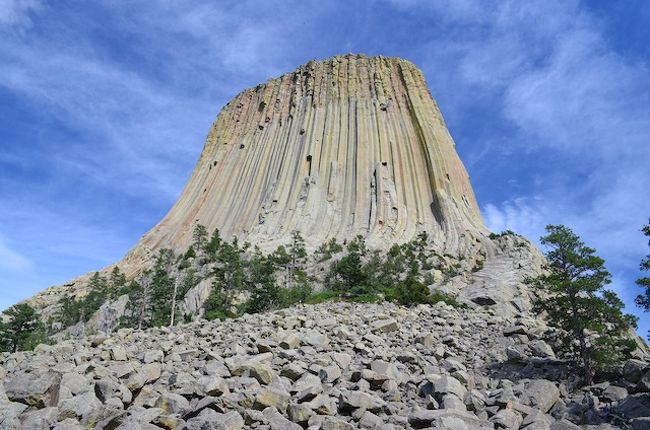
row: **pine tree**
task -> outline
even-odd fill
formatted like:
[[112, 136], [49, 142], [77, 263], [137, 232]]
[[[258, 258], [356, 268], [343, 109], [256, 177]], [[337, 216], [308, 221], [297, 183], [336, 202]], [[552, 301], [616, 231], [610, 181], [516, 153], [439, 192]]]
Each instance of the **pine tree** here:
[[209, 241], [205, 244], [205, 250], [207, 257], [209, 261], [216, 261], [217, 256], [221, 247], [224, 242], [220, 236], [220, 233], [218, 229], [215, 229], [212, 234]]
[[105, 278], [102, 277], [99, 272], [95, 272], [91, 278], [88, 285], [88, 293], [83, 299], [81, 307], [81, 319], [85, 322], [89, 320], [92, 316], [108, 299], [108, 285]]
[[276, 283], [274, 274], [275, 267], [272, 259], [263, 255], [258, 249], [249, 263], [251, 295], [245, 306], [245, 311], [251, 313], [257, 313], [272, 309], [280, 304], [281, 298], [281, 289]]
[[528, 281], [543, 290], [535, 304], [536, 311], [546, 312], [550, 324], [560, 329], [558, 334], [561, 350], [581, 363], [587, 385], [593, 383], [594, 369], [615, 367], [631, 352], [634, 342], [624, 337], [632, 322], [631, 318], [622, 313], [623, 304], [615, 293], [604, 288], [610, 281], [611, 275], [605, 268], [603, 259], [595, 255], [595, 250], [586, 246], [572, 230], [562, 225], [550, 225], [546, 227], [547, 235], [541, 238], [541, 243], [551, 249], [546, 254], [549, 263], [548, 273]]
[[204, 252], [207, 243], [208, 233], [206, 227], [202, 225], [197, 223], [194, 228], [193, 233], [193, 245], [194, 251], [200, 254]]
[[[639, 278], [636, 282], [639, 286], [645, 289], [644, 293], [637, 296], [636, 301], [637, 305], [641, 307], [646, 311], [650, 311], [650, 275], [645, 277]], [[640, 262], [640, 270], [650, 272], [650, 253]], [[642, 231], [646, 237], [650, 238], [650, 221], [649, 219], [649, 223], [642, 228]], [[650, 239], [648, 241], [648, 245], [650, 248]]]
[[171, 316], [171, 304], [173, 300], [174, 288], [174, 281], [170, 278], [169, 273], [173, 259], [173, 254], [171, 250], [167, 249], [162, 249], [156, 258], [151, 279], [151, 309], [150, 326], [160, 326], [169, 325]]
[[120, 295], [122, 290], [127, 283], [127, 279], [125, 275], [120, 271], [119, 267], [115, 266], [112, 270], [109, 277], [108, 285], [111, 299], [115, 299]]
[[245, 249], [240, 247], [236, 238], [230, 243], [226, 242], [222, 242], [216, 255], [217, 266], [212, 270], [213, 282], [212, 290], [205, 305], [205, 316], [209, 319], [222, 319], [233, 315], [231, 310], [235, 293], [246, 289], [247, 276], [246, 275], [246, 265], [242, 256]]
[[0, 322], [0, 351], [4, 351], [15, 352], [21, 350], [31, 350], [40, 343], [47, 342], [47, 337], [39, 315], [32, 307], [27, 304], [23, 303], [14, 306], [5, 312], [8, 321], [4, 322]]
[[81, 302], [70, 296], [65, 294], [59, 303], [59, 308], [55, 315], [55, 320], [62, 324], [63, 327], [69, 327], [74, 325], [78, 323], [81, 319]]

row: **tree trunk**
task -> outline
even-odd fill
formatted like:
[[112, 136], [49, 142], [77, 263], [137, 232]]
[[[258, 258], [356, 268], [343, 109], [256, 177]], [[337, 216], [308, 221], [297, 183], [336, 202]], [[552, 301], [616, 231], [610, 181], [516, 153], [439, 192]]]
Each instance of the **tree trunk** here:
[[574, 326], [574, 332], [580, 343], [580, 356], [585, 374], [585, 381], [586, 385], [591, 385], [593, 381], [593, 376], [589, 352], [586, 343], [586, 337], [582, 322], [580, 324], [576, 298], [576, 292], [571, 292], [570, 296]]
[[173, 327], [174, 325], [175, 314], [176, 298], [178, 290], [178, 285], [181, 279], [181, 275], [179, 273], [179, 275], [175, 281], [174, 285], [171, 308], [170, 327]]
[[142, 330], [142, 327], [144, 316], [146, 309], [148, 300], [149, 288], [149, 282], [148, 278], [143, 280], [142, 291], [141, 307], [140, 311], [138, 325], [138, 330]]
[[586, 385], [592, 385], [593, 381], [593, 372], [590, 359], [589, 354], [586, 343], [585, 335], [584, 330], [580, 330], [580, 333], [578, 334], [580, 343], [580, 353], [585, 373], [585, 381]]

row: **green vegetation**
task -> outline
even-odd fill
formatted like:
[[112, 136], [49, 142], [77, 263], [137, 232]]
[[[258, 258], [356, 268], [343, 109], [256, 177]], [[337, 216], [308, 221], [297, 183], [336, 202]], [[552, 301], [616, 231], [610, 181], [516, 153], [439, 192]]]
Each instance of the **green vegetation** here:
[[336, 254], [344, 250], [343, 246], [337, 242], [336, 238], [331, 238], [329, 241], [322, 244], [320, 246], [315, 252], [316, 257], [316, 261], [319, 263], [329, 260]]
[[[442, 258], [428, 249], [426, 233], [422, 233], [412, 242], [394, 246], [386, 253], [368, 250], [362, 235], [345, 244], [340, 244], [334, 239], [322, 244], [312, 256], [308, 255], [303, 237], [297, 232], [293, 232], [289, 243], [268, 254], [256, 248], [251, 251], [249, 243], [240, 244], [236, 238], [229, 242], [222, 239], [218, 229], [210, 235], [204, 226], [196, 225], [193, 231], [193, 242], [185, 253], [175, 256], [170, 250], [164, 249], [159, 252], [152, 268], [130, 282], [116, 267], [106, 280], [99, 272], [94, 274], [88, 284], [88, 294], [80, 299], [64, 296], [54, 320], [65, 328], [87, 320], [105, 303], [125, 294], [129, 297], [126, 314], [121, 318], [120, 326], [142, 329], [150, 327], [172, 325], [179, 321], [189, 321], [192, 315], [176, 316], [180, 310], [179, 305], [189, 290], [203, 280], [210, 280], [212, 285], [203, 309], [206, 319], [225, 319], [244, 313], [254, 313], [283, 308], [298, 303], [320, 303], [327, 300], [342, 300], [361, 303], [374, 303], [387, 300], [406, 305], [443, 301], [455, 306], [460, 306], [453, 299], [441, 293], [430, 294], [427, 284], [433, 283], [432, 269], [439, 266]], [[312, 263], [321, 263], [333, 260], [318, 278], [308, 275], [306, 268]], [[313, 292], [312, 287], [315, 283], [325, 286], [325, 291]], [[199, 276], [196, 271], [205, 272], [206, 265], [210, 268], [206, 275]]]
[[494, 240], [500, 237], [511, 235], [512, 236], [518, 236], [516, 233], [511, 230], [506, 230], [502, 232], [497, 234], [498, 233], [490, 233], [489, 238]]
[[[635, 301], [638, 306], [642, 308], [647, 312], [650, 311], [650, 276], [646, 276], [640, 278], [636, 281], [637, 285], [644, 289], [644, 293], [637, 296]], [[643, 271], [650, 272], [650, 253], [640, 262], [640, 269]], [[647, 225], [643, 226], [642, 231], [646, 237], [650, 238], [650, 219]], [[648, 245], [650, 248], [650, 239], [648, 239]], [[650, 331], [649, 333], [649, 339], [650, 337]]]
[[65, 295], [62, 299], [58, 310], [53, 317], [53, 323], [58, 323], [63, 327], [69, 327], [81, 322], [87, 322], [100, 307], [105, 303], [116, 298], [125, 293], [125, 289], [128, 289], [126, 276], [120, 271], [118, 267], [114, 267], [106, 280], [99, 272], [95, 272], [92, 276], [87, 285], [87, 295], [78, 298]]
[[635, 324], [633, 318], [622, 313], [623, 303], [613, 292], [604, 288], [610, 281], [611, 276], [604, 266], [604, 260], [595, 255], [595, 250], [585, 245], [571, 229], [561, 225], [550, 225], [546, 227], [547, 235], [541, 238], [541, 243], [551, 249], [545, 254], [549, 262], [549, 273], [527, 281], [540, 289], [540, 297], [535, 304], [536, 311], [547, 313], [550, 324], [558, 328], [557, 338], [561, 351], [581, 363], [587, 386], [592, 384], [595, 370], [600, 369], [606, 370], [620, 365], [634, 348], [634, 341], [626, 337], [625, 332]]
[[47, 337], [46, 332], [39, 315], [30, 305], [24, 303], [15, 305], [4, 313], [8, 320], [5, 322], [0, 322], [0, 351], [14, 352], [34, 349], [39, 343], [47, 343]]

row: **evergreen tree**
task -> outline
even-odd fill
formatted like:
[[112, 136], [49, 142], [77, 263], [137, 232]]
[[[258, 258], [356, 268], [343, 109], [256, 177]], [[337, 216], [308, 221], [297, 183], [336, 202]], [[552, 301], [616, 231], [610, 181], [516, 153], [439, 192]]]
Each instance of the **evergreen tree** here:
[[[645, 289], [644, 293], [637, 296], [636, 301], [637, 305], [641, 307], [646, 311], [650, 311], [650, 275], [645, 277], [639, 278], [636, 282], [639, 286]], [[640, 262], [640, 270], [650, 272], [650, 253]], [[650, 221], [649, 219], [649, 223], [642, 228], [642, 231], [646, 237], [650, 238]], [[648, 245], [650, 248], [650, 239], [648, 241]]]
[[63, 328], [72, 326], [78, 323], [81, 319], [81, 303], [73, 297], [65, 294], [59, 303], [59, 308], [55, 315], [55, 320], [62, 324]]
[[170, 324], [171, 312], [174, 290], [174, 281], [170, 278], [169, 273], [173, 260], [173, 254], [171, 250], [167, 249], [162, 249], [157, 256], [151, 276], [150, 300], [151, 306], [149, 325], [158, 327]]
[[[647, 312], [650, 311], [650, 276], [646, 276], [640, 278], [636, 280], [637, 285], [644, 289], [644, 293], [641, 294], [636, 297], [636, 304]], [[650, 253], [640, 262], [640, 269], [646, 272], [650, 272]], [[650, 238], [650, 220], [647, 225], [643, 226], [642, 231], [646, 237]], [[648, 333], [648, 337], [650, 340], [650, 330]], [[648, 245], [650, 248], [650, 239], [648, 241]]]
[[603, 288], [610, 283], [610, 274], [605, 268], [603, 259], [595, 255], [595, 250], [586, 246], [572, 230], [562, 225], [550, 225], [546, 227], [547, 235], [541, 238], [541, 243], [551, 249], [545, 254], [549, 262], [548, 273], [528, 281], [543, 290], [535, 304], [536, 309], [547, 313], [550, 324], [559, 328], [558, 338], [562, 352], [571, 356], [581, 363], [587, 386], [593, 383], [594, 369], [615, 367], [629, 354], [634, 345], [633, 341], [625, 338], [625, 332], [632, 322], [631, 318], [622, 313], [623, 304], [614, 293]]
[[245, 311], [251, 313], [256, 313], [269, 310], [281, 304], [281, 289], [276, 283], [274, 274], [275, 267], [272, 259], [263, 255], [258, 250], [253, 258], [249, 261], [250, 283], [251, 295], [245, 306]]
[[220, 233], [218, 229], [215, 229], [212, 234], [209, 241], [206, 243], [205, 248], [208, 260], [213, 262], [216, 261], [219, 251], [221, 247], [224, 242], [220, 236]]
[[339, 260], [331, 264], [330, 270], [325, 279], [325, 284], [328, 289], [341, 291], [356, 295], [371, 293], [373, 289], [371, 274], [366, 269], [363, 263], [362, 258], [367, 251], [362, 236], [357, 236], [347, 247], [348, 253]]
[[332, 258], [334, 254], [336, 254], [343, 251], [343, 246], [337, 242], [336, 238], [331, 238], [328, 242], [322, 243], [319, 247], [315, 252], [317, 256], [316, 261], [319, 263], [326, 261]]
[[206, 227], [202, 225], [197, 223], [194, 228], [193, 233], [193, 247], [196, 250], [194, 251], [203, 252], [207, 243], [208, 233]]
[[242, 256], [245, 250], [239, 247], [236, 237], [231, 243], [227, 242], [222, 242], [217, 252], [216, 257], [217, 266], [212, 270], [213, 282], [213, 286], [205, 306], [206, 311], [205, 316], [209, 319], [221, 319], [232, 316], [232, 312], [233, 298], [237, 291], [243, 291], [246, 287], [246, 265]]
[[81, 319], [85, 322], [89, 320], [92, 316], [108, 299], [108, 285], [106, 279], [101, 276], [99, 272], [95, 272], [91, 278], [88, 285], [88, 294], [83, 299], [81, 306]]
[[40, 343], [47, 342], [47, 337], [39, 315], [32, 307], [27, 304], [23, 303], [14, 306], [5, 312], [5, 316], [9, 318], [7, 322], [0, 322], [0, 351], [4, 351], [15, 352], [21, 350], [31, 350]]
[[121, 327], [137, 327], [141, 329], [143, 324], [146, 306], [146, 290], [145, 286], [149, 281], [145, 273], [145, 277], [140, 282], [133, 280], [125, 285], [122, 290], [121, 294], [127, 294], [129, 298], [125, 315], [121, 317], [120, 324]]
[[110, 299], [114, 300], [121, 295], [123, 290], [127, 283], [127, 279], [125, 275], [120, 271], [119, 267], [115, 266], [112, 270], [109, 277], [108, 286], [109, 284]]

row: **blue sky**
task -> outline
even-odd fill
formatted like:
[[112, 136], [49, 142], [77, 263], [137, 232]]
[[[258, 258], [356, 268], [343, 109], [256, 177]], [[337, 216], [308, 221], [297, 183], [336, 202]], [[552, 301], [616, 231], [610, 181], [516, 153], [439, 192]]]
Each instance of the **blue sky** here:
[[[182, 189], [200, 153], [207, 131], [222, 106], [240, 90], [292, 70], [308, 60], [349, 52], [404, 57], [422, 68], [468, 169], [486, 222], [495, 231], [510, 229], [536, 240], [547, 223], [568, 224], [604, 257], [614, 277], [613, 287], [629, 304], [640, 290], [634, 284], [640, 261], [649, 249], [639, 230], [650, 215], [650, 29], [650, 3], [643, 1], [439, 1], [411, 0], [155, 2], [145, 1], [94, 1], [0, 0], [0, 309], [41, 290], [116, 261], [167, 212]], [[650, 330], [650, 316], [628, 307], [639, 315], [642, 334]]]

